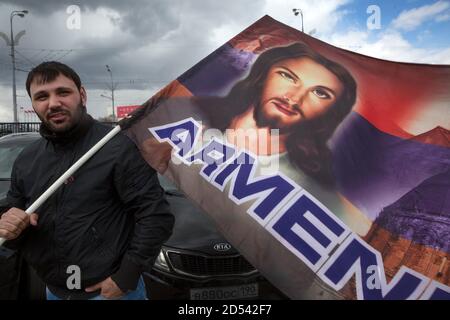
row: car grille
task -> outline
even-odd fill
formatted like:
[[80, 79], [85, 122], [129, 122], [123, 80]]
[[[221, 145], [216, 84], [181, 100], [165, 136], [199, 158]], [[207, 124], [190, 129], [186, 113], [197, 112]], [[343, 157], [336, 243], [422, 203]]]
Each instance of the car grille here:
[[179, 272], [191, 274], [197, 276], [233, 275], [249, 273], [256, 270], [254, 267], [240, 255], [224, 257], [210, 257], [186, 254], [174, 252], [168, 252], [168, 256], [171, 264]]

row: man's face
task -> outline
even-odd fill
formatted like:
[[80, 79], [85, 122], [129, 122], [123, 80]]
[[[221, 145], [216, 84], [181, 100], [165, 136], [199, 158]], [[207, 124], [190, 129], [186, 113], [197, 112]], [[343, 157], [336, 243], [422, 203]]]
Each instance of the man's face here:
[[39, 78], [33, 80], [30, 85], [30, 91], [33, 108], [42, 122], [52, 131], [59, 133], [65, 132], [71, 129], [80, 121], [86, 101], [86, 93], [83, 87], [79, 90], [73, 80], [61, 74], [54, 80], [47, 83], [39, 83]]
[[344, 87], [340, 80], [330, 71], [323, 66], [315, 62], [309, 58], [292, 58], [275, 63], [269, 70], [264, 85], [259, 103], [255, 108], [254, 114], [257, 125], [261, 127], [268, 126], [271, 128], [278, 128], [282, 132], [290, 131], [294, 126], [306, 120], [315, 118], [325, 112], [334, 105], [341, 95], [344, 89]]

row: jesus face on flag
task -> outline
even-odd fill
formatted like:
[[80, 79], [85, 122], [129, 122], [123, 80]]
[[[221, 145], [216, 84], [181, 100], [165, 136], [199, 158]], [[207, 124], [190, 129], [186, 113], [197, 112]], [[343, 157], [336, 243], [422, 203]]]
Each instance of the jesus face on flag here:
[[297, 59], [289, 59], [281, 61], [273, 65], [270, 69], [265, 80], [260, 100], [254, 110], [254, 118], [258, 127], [262, 127], [267, 126], [274, 129], [280, 129], [281, 133], [290, 132], [302, 121], [315, 118], [326, 112], [329, 108], [333, 106], [340, 97], [343, 90], [343, 85], [337, 77], [329, 70], [310, 59], [306, 58], [301, 58]]

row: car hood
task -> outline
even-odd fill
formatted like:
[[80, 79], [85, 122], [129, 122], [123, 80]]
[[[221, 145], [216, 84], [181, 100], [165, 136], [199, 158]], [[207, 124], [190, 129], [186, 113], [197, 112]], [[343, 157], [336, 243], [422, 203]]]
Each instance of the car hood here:
[[217, 230], [212, 219], [210, 217], [182, 195], [175, 196], [167, 194], [166, 197], [170, 204], [171, 210], [175, 217], [175, 223], [172, 235], [164, 245], [173, 249], [189, 250], [198, 252], [209, 255], [222, 255], [239, 254]]

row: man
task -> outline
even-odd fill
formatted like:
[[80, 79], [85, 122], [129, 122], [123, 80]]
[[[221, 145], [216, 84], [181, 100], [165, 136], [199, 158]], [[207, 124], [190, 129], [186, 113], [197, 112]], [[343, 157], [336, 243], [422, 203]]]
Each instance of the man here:
[[[141, 272], [150, 270], [160, 250], [161, 246], [170, 236], [174, 221], [155, 171], [145, 163], [134, 144], [123, 134], [117, 135], [101, 149], [57, 190], [36, 212], [28, 216], [23, 210], [33, 203], [48, 187], [111, 129], [92, 119], [86, 110], [87, 95], [78, 75], [70, 67], [58, 62], [44, 62], [29, 72], [26, 87], [36, 113], [42, 122], [40, 129], [41, 139], [24, 149], [15, 162], [12, 173], [12, 182], [7, 198], [10, 209], [0, 217], [0, 236], [12, 241], [8, 245], [20, 247], [25, 258], [46, 284], [48, 299], [145, 299], [145, 289], [142, 283]], [[71, 270], [80, 269], [80, 287], [70, 281]]]

